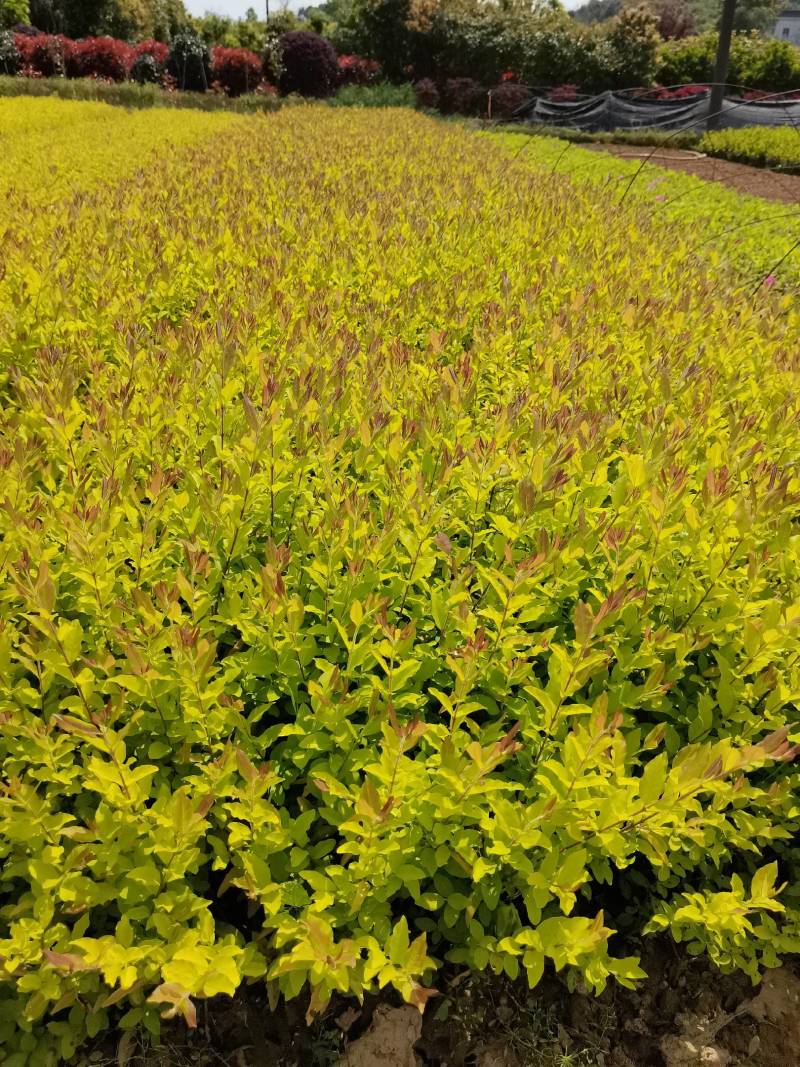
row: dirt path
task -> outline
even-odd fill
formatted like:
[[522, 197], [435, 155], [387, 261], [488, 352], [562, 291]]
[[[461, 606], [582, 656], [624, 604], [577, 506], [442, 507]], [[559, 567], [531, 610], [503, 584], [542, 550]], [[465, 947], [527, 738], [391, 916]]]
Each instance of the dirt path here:
[[582, 146], [597, 151], [606, 151], [620, 157], [635, 160], [646, 159], [652, 151], [651, 162], [665, 168], [682, 171], [702, 179], [720, 182], [740, 192], [771, 200], [800, 205], [800, 175], [790, 175], [696, 154], [684, 150], [664, 148], [653, 149], [624, 144], [597, 144]]

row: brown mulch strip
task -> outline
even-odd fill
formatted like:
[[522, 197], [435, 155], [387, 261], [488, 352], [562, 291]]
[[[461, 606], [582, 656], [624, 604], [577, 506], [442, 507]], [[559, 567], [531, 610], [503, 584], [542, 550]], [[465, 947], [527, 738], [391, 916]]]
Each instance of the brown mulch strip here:
[[650, 162], [664, 168], [682, 171], [705, 180], [720, 182], [740, 192], [765, 199], [800, 205], [800, 175], [791, 175], [706, 156], [697, 156], [686, 150], [663, 148], [654, 149], [627, 144], [588, 144], [583, 146], [595, 151], [606, 151], [617, 156], [635, 160], [647, 159], [653, 152]]

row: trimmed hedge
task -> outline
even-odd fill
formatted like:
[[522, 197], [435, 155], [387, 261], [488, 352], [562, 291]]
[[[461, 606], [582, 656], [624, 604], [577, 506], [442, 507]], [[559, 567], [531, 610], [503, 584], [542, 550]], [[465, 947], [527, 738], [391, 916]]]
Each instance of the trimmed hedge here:
[[93, 77], [115, 82], [122, 82], [128, 78], [133, 60], [133, 52], [130, 46], [123, 41], [109, 37], [89, 38], [72, 44], [66, 58], [66, 73], [68, 77]]
[[212, 50], [212, 79], [230, 96], [235, 97], [254, 91], [262, 80], [262, 61], [260, 56], [248, 49], [217, 47]]
[[296, 93], [308, 97], [324, 98], [334, 93], [339, 81], [339, 69], [336, 53], [330, 43], [318, 35], [308, 31], [292, 31], [283, 35], [279, 40], [282, 70], [279, 83], [282, 94]]

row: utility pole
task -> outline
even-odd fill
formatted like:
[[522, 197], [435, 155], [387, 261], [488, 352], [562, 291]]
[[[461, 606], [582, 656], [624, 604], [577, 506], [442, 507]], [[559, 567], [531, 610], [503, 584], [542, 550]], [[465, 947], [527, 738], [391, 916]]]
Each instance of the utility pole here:
[[717, 128], [719, 124], [719, 114], [723, 106], [725, 85], [728, 76], [732, 33], [737, 0], [723, 0], [723, 6], [719, 32], [719, 38], [712, 85], [709, 103], [709, 114], [706, 126], [708, 130]]

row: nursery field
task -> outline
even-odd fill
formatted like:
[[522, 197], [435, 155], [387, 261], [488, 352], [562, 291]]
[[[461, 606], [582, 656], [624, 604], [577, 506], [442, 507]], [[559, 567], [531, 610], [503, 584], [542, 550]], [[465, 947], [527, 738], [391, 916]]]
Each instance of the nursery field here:
[[746, 128], [738, 130], [723, 130], [707, 133], [700, 142], [701, 148], [719, 156], [756, 165], [800, 171], [800, 130], [794, 127], [776, 127], [772, 128]]
[[[800, 689], [800, 313], [795, 259], [796, 222], [771, 220], [759, 246], [756, 223], [776, 207], [648, 170], [628, 188], [599, 156], [567, 145], [588, 170], [569, 173], [563, 144], [513, 135], [489, 136], [411, 112], [294, 107], [270, 116], [113, 112], [102, 105], [19, 100], [5, 104], [0, 167], [0, 1029], [0, 1061], [9, 1067], [57, 1062], [111, 1026], [157, 1035], [164, 1016], [195, 1026], [203, 1001], [250, 984], [262, 991], [263, 1010], [296, 997], [311, 1019], [336, 995], [391, 989], [422, 1011], [456, 972], [494, 972], [535, 985], [552, 972], [591, 991], [640, 981], [643, 945], [665, 936], [753, 978], [800, 948], [800, 778], [795, 767]], [[706, 241], [722, 192], [745, 230]]]
[[[786, 205], [741, 192], [715, 181], [708, 181], [658, 165], [660, 153], [689, 156], [693, 153], [670, 148], [668, 144], [654, 148], [619, 145], [615, 158], [601, 150], [595, 151], [548, 136], [501, 132], [492, 134], [523, 161], [570, 177], [575, 182], [600, 186], [611, 205], [633, 199], [657, 226], [678, 226], [693, 236], [688, 248], [707, 272], [714, 274], [719, 270], [735, 270], [741, 284], [753, 287], [767, 277], [795, 290], [800, 282], [800, 256], [796, 244], [800, 236], [794, 178], [784, 175], [775, 181], [786, 188]], [[745, 158], [746, 145], [758, 142], [761, 130], [725, 130], [704, 135], [698, 147], [725, 157], [724, 145], [736, 145], [738, 154], [731, 151], [729, 158], [755, 164], [756, 158]], [[767, 141], [788, 160], [790, 146], [800, 145], [800, 133], [791, 130], [793, 141], [780, 136], [787, 131], [768, 131]], [[716, 160], [709, 160], [712, 175]]]

